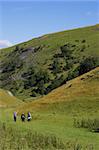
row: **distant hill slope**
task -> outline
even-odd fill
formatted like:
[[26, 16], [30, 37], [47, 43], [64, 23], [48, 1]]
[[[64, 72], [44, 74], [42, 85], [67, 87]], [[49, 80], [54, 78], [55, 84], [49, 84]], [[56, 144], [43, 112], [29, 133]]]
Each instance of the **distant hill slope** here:
[[37, 111], [41, 110], [43, 111], [48, 109], [49, 110], [54, 111], [59, 111], [63, 112], [75, 110], [75, 111], [81, 109], [81, 111], [84, 110], [84, 113], [90, 111], [91, 114], [92, 110], [94, 115], [94, 111], [95, 112], [99, 113], [99, 67], [97, 67], [97, 68], [87, 73], [68, 82], [62, 86], [52, 91], [52, 92], [45, 96], [35, 101], [27, 103], [28, 104], [23, 105], [18, 109], [21, 111], [23, 110], [28, 111], [32, 111], [36, 110]]
[[0, 87], [4, 89], [6, 89], [10, 91], [16, 96], [23, 99], [26, 98], [32, 97], [36, 97], [47, 94], [54, 89], [60, 86], [66, 82], [66, 81], [74, 78], [86, 72], [87, 72], [96, 67], [99, 66], [99, 41], [98, 43], [99, 35], [99, 25], [94, 25], [96, 26], [93, 26], [82, 28], [56, 33], [45, 35], [41, 37], [33, 39], [24, 43], [14, 46], [10, 48], [0, 50], [0, 73], [1, 71], [0, 80]]
[[21, 101], [15, 97], [14, 97], [10, 91], [7, 91], [0, 89], [0, 107], [5, 107], [12, 106], [16, 106], [16, 105], [21, 103]]

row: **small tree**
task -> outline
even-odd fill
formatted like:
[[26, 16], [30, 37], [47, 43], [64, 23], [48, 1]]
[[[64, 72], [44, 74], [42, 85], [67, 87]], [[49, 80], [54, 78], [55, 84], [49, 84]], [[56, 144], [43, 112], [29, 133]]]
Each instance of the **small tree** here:
[[62, 74], [60, 77], [56, 77], [50, 84], [47, 88], [46, 90], [46, 94], [50, 92], [52, 90], [60, 86], [65, 83], [66, 83], [67, 79], [67, 77], [64, 77]]
[[38, 82], [42, 80], [45, 82], [43, 83], [47, 83], [50, 79], [49, 80], [49, 75], [47, 71], [44, 71], [40, 69], [35, 75], [37, 83]]
[[65, 57], [65, 63], [64, 70], [66, 70], [66, 71], [72, 67], [74, 63], [75, 62], [71, 59], [66, 59]]
[[65, 45], [60, 48], [61, 50], [61, 54], [62, 52], [63, 57], [67, 57], [69, 60], [71, 58], [72, 50], [72, 45], [68, 43], [68, 44]]
[[15, 47], [15, 51], [19, 51], [20, 49], [18, 45]]
[[95, 57], [89, 57], [85, 59], [80, 63], [79, 71], [79, 75], [80, 75], [89, 71], [92, 69], [93, 69], [98, 66], [99, 66], [99, 58]]
[[53, 73], [56, 74], [60, 72], [61, 70], [61, 66], [58, 58], [56, 58], [53, 63], [52, 66]]
[[42, 95], [44, 95], [45, 91], [44, 82], [44, 80], [42, 80], [38, 83], [37, 88], [38, 86], [37, 93], [38, 93]]
[[77, 68], [70, 69], [70, 71], [68, 73], [68, 80], [70, 80], [78, 76], [79, 76], [79, 67], [75, 67]]

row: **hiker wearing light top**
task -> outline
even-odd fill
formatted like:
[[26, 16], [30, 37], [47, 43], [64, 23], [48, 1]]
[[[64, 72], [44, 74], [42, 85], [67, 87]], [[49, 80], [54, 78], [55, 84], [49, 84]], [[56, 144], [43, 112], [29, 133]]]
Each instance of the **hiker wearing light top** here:
[[32, 113], [28, 112], [27, 117], [27, 121], [30, 121], [32, 119], [31, 114]]
[[16, 122], [17, 116], [17, 112], [14, 112], [13, 116], [14, 118], [15, 123]]

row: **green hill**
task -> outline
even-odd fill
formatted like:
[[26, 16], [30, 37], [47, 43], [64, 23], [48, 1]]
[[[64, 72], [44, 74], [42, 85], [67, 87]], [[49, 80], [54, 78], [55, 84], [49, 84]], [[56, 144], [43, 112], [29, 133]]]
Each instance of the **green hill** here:
[[87, 72], [96, 67], [99, 66], [99, 49], [98, 51], [99, 45], [98, 39], [99, 37], [99, 25], [94, 25], [96, 26], [93, 26], [82, 28], [56, 33], [44, 35], [44, 36], [33, 39], [24, 43], [19, 44], [9, 48], [3, 49], [1, 51], [0, 60], [0, 73], [1, 71], [0, 80], [0, 88], [2, 88], [10, 91], [16, 96], [23, 99], [31, 97], [39, 97], [39, 96], [48, 94], [49, 92], [63, 84], [67, 81]]
[[[63, 85], [56, 89], [55, 89], [48, 94], [34, 101], [27, 101], [24, 103], [20, 103], [20, 105], [16, 105], [16, 104], [12, 107], [7, 108], [7, 107], [0, 109], [0, 114], [2, 114], [0, 117], [0, 127], [1, 131], [0, 138], [0, 143], [1, 149], [23, 149], [25, 150], [30, 149], [45, 149], [43, 150], [49, 149], [53, 150], [57, 149], [61, 150], [62, 149], [75, 150], [79, 149], [86, 150], [99, 150], [99, 134], [92, 130], [99, 128], [99, 71], [99, 67], [98, 67], [76, 78], [69, 81]], [[9, 96], [8, 91], [0, 90], [0, 97], [2, 102], [4, 101], [7, 105], [10, 100], [14, 101], [13, 100], [13, 96]], [[25, 121], [24, 123], [20, 121], [20, 116], [23, 111], [26, 115], [29, 110], [32, 116], [32, 120], [29, 122]], [[18, 111], [17, 123], [13, 122], [12, 115], [14, 111]]]
[[85, 118], [85, 113], [90, 116], [91, 115], [99, 115], [99, 104], [98, 106], [99, 100], [98, 101], [99, 95], [99, 67], [97, 67], [97, 68], [74, 79], [69, 81], [65, 84], [54, 90], [47, 95], [40, 98], [35, 101], [30, 102], [25, 104], [18, 108], [21, 111], [25, 110], [27, 112], [30, 110], [42, 111], [55, 112], [59, 113], [60, 112], [64, 114], [76, 116], [78, 113], [78, 117], [80, 112]]
[[[54, 90], [47, 95], [43, 97], [38, 99], [35, 101], [29, 102], [17, 108], [19, 112], [23, 112], [23, 110], [26, 114], [29, 110], [31, 112], [33, 117], [33, 121], [32, 126], [33, 130], [43, 133], [46, 133], [48, 136], [48, 133], [52, 133], [66, 141], [70, 139], [70, 143], [76, 140], [76, 142], [81, 143], [82, 146], [79, 144], [78, 148], [73, 148], [76, 149], [80, 149], [84, 150], [87, 149], [91, 149], [98, 150], [99, 148], [99, 142], [98, 144], [99, 138], [99, 134], [91, 131], [95, 128], [99, 128], [99, 76], [99, 67], [97, 67], [97, 68], [74, 79], [69, 81], [65, 84]], [[64, 148], [67, 149], [74, 149], [70, 147], [68, 148]]]

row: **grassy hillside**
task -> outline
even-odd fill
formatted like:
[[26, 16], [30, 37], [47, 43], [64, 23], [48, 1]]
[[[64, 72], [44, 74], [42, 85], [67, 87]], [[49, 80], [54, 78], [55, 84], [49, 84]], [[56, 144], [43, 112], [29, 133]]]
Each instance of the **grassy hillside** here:
[[[99, 114], [99, 67], [97, 67], [97, 68], [68, 82], [62, 86], [52, 91], [52, 92], [45, 96], [33, 102], [30, 102], [17, 108], [20, 112], [26, 112], [30, 111], [32, 112], [33, 120], [32, 126], [33, 130], [42, 133], [49, 135], [47, 134], [53, 134], [57, 137], [59, 137], [64, 141], [70, 144], [69, 146], [65, 145], [69, 148], [64, 148], [67, 149], [76, 149], [78, 148], [74, 146], [74, 147], [70, 146], [79, 143], [78, 146], [80, 150], [81, 146], [83, 150], [86, 149], [91, 149], [98, 150], [99, 148], [99, 142], [98, 144], [99, 137], [98, 133], [94, 133], [90, 132], [90, 128], [89, 130], [81, 125], [81, 127], [76, 128], [75, 125], [75, 120], [77, 120], [77, 125], [81, 123], [79, 121], [84, 122], [90, 126], [91, 129], [92, 123], [95, 119], [98, 119], [97, 125], [95, 126], [99, 127], [99, 118], [98, 120]], [[30, 126], [27, 128], [31, 128]]]
[[[99, 148], [99, 134], [91, 131], [95, 125], [99, 126], [99, 118], [98, 120], [99, 114], [99, 66], [93, 70], [72, 80], [69, 81], [62, 86], [54, 90], [47, 95], [34, 101], [26, 101], [26, 103], [21, 104], [13, 108], [4, 108], [0, 109], [0, 114], [2, 114], [0, 117], [0, 127], [1, 131], [0, 138], [0, 147], [3, 149], [22, 149], [26, 150], [30, 149], [51, 150], [62, 150], [60, 149], [69, 150], [98, 150]], [[29, 110], [32, 115], [32, 121], [24, 123], [20, 121], [20, 115], [23, 111], [26, 114]], [[12, 118], [13, 111], [18, 111], [18, 116], [16, 124]], [[3, 92], [4, 100], [6, 99], [5, 95]], [[86, 127], [83, 125], [89, 125], [90, 127]], [[97, 118], [97, 123], [96, 121]]]
[[[1, 60], [0, 64], [1, 68], [0, 73], [1, 71], [0, 80], [1, 80], [0, 85], [1, 88], [9, 90], [16, 96], [23, 99], [26, 98], [32, 97], [36, 97], [47, 94], [48, 93], [54, 89], [65, 83], [66, 81], [78, 76], [98, 66], [99, 66], [99, 60], [98, 62], [99, 53], [99, 49], [98, 51], [99, 45], [98, 39], [99, 37], [99, 25], [94, 25], [96, 26], [93, 26], [82, 28], [56, 33], [45, 35], [41, 37], [37, 38], [34, 39], [10, 48], [4, 49], [1, 50], [0, 60]], [[85, 70], [84, 68], [89, 68]]]
[[[80, 110], [85, 116], [85, 112], [90, 112], [90, 114], [92, 110], [99, 113], [99, 109], [98, 111], [99, 105], [99, 99], [98, 101], [99, 95], [99, 67], [97, 67], [97, 68], [89, 72], [74, 79], [67, 82], [67, 83], [60, 87], [54, 90], [47, 95], [32, 102], [28, 103], [24, 105], [21, 106], [23, 107], [19, 110], [24, 110], [24, 109], [28, 111], [31, 110], [38, 110], [42, 111], [47, 109], [51, 111], [54, 111], [55, 108], [55, 111], [68, 112], [69, 110], [70, 114], [74, 115], [79, 108], [79, 112]], [[72, 107], [72, 109], [69, 108]], [[77, 110], [76, 109], [77, 106]], [[88, 106], [89, 105], [91, 106]]]
[[7, 107], [16, 106], [18, 104], [22, 103], [21, 100], [17, 99], [15, 96], [14, 97], [10, 91], [7, 91], [0, 89], [0, 107]]

